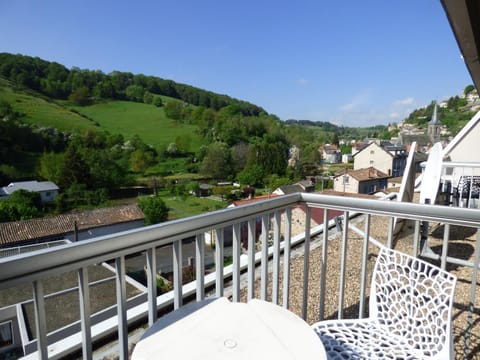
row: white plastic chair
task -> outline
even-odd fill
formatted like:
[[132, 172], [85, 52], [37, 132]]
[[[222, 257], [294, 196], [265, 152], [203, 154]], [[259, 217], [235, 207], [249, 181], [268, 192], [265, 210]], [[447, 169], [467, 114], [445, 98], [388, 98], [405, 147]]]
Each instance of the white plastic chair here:
[[451, 323], [451, 315], [456, 277], [424, 261], [388, 248], [382, 247], [378, 255], [373, 274], [369, 305], [369, 318], [354, 320], [331, 320], [316, 322], [312, 327], [323, 342], [329, 359], [453, 359], [453, 341]]

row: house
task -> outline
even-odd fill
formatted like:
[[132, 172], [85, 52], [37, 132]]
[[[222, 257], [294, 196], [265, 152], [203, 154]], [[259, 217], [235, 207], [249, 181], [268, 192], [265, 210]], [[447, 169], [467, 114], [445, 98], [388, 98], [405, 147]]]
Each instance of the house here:
[[209, 184], [203, 183], [201, 184], [200, 184], [197, 192], [195, 195], [199, 197], [206, 197], [211, 196], [213, 188], [215, 187]]
[[363, 148], [354, 155], [354, 170], [358, 170], [373, 167], [377, 169], [388, 176], [402, 176], [406, 165], [407, 153], [405, 147], [393, 145], [389, 142], [381, 142], [378, 145], [375, 141]]
[[40, 196], [42, 204], [50, 203], [54, 201], [59, 191], [59, 187], [54, 183], [50, 181], [25, 181], [23, 182], [13, 182], [6, 186], [0, 188], [0, 199], [6, 199], [14, 192], [18, 190], [24, 190], [32, 192], [37, 192]]
[[390, 176], [380, 171], [373, 167], [369, 167], [364, 169], [353, 170], [345, 169], [338, 172], [334, 178], [334, 191], [350, 193], [370, 194], [387, 188], [387, 181]]
[[326, 163], [332, 163], [330, 164], [340, 163], [341, 159], [341, 152], [336, 145], [326, 144], [324, 145], [319, 148], [320, 154], [321, 152], [322, 160]]
[[0, 248], [8, 248], [63, 239], [67, 239], [72, 241], [89, 239], [95, 237], [136, 228], [143, 226], [144, 220], [144, 215], [140, 208], [136, 205], [127, 205], [96, 209], [77, 213], [65, 214], [34, 219], [0, 223]]
[[298, 192], [313, 192], [315, 189], [315, 185], [312, 181], [308, 180], [304, 180], [296, 183], [292, 185], [287, 185], [281, 186], [276, 189], [272, 192], [272, 194], [279, 195], [283, 195], [290, 194]]
[[360, 141], [355, 141], [357, 142], [353, 142], [351, 146], [352, 146], [352, 156], [354, 156], [354, 155], [365, 147], [368, 146], [368, 143]]
[[391, 177], [393, 178], [389, 178], [388, 181], [387, 187], [388, 189], [395, 188], [400, 188], [402, 181], [403, 177]]

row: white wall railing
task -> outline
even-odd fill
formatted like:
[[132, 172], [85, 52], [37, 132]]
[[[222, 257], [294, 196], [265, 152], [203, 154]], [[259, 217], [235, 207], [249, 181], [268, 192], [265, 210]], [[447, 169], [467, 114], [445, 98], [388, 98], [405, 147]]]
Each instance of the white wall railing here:
[[[356, 300], [360, 307], [359, 317], [364, 315], [366, 303], [368, 244], [375, 244], [375, 239], [370, 238], [370, 227], [371, 216], [387, 217], [389, 225], [386, 235], [388, 245], [393, 243], [393, 226], [395, 217], [410, 220], [415, 224], [411, 252], [417, 256], [421, 237], [421, 222], [432, 222], [444, 224], [446, 228], [453, 226], [469, 227], [478, 230], [480, 226], [479, 210], [405, 203], [301, 193], [277, 197], [248, 205], [227, 209], [98, 238], [0, 259], [0, 291], [30, 284], [33, 296], [38, 350], [34, 356], [40, 359], [57, 358], [66, 355], [65, 349], [59, 350], [59, 343], [53, 343], [47, 332], [47, 324], [52, 314], [46, 312], [44, 288], [50, 277], [73, 271], [77, 274], [81, 333], [73, 336], [71, 340], [81, 347], [84, 359], [92, 359], [93, 344], [100, 336], [102, 323], [91, 324], [89, 266], [109, 262], [114, 264], [117, 314], [115, 330], [118, 334], [120, 359], [128, 359], [128, 330], [131, 323], [146, 317], [150, 325], [157, 320], [158, 305], [170, 303], [176, 308], [181, 307], [185, 296], [195, 296], [196, 300], [202, 300], [210, 289], [217, 296], [225, 295], [225, 280], [229, 281], [232, 291], [232, 301], [240, 301], [242, 297], [243, 282], [242, 277], [246, 279], [245, 293], [246, 299], [257, 297], [290, 307], [291, 287], [290, 264], [292, 249], [292, 210], [301, 204], [305, 209], [305, 231], [302, 241], [304, 253], [309, 254], [314, 235], [311, 228], [312, 212], [323, 212], [324, 223], [321, 227], [320, 245], [322, 249], [320, 274], [319, 319], [324, 318], [326, 295], [331, 296], [332, 290], [326, 289], [329, 239], [332, 210], [343, 212], [343, 232], [338, 273], [340, 277], [340, 286], [335, 295], [338, 300], [338, 317], [342, 317], [346, 305], [344, 295], [345, 287], [348, 237], [353, 227], [349, 220], [353, 214], [361, 216], [365, 224], [363, 233], [364, 243], [360, 250], [363, 256], [359, 294]], [[137, 253], [142, 254], [147, 275], [147, 302], [130, 308], [127, 303], [126, 259]], [[172, 246], [173, 278], [173, 291], [162, 295], [157, 294], [157, 250], [168, 245]], [[195, 266], [196, 281], [182, 286], [182, 270], [185, 265], [182, 253], [182, 239], [195, 238]], [[217, 239], [215, 250], [215, 271], [205, 276], [205, 243], [202, 234], [214, 231]], [[303, 282], [301, 297], [301, 314], [304, 319], [308, 318], [309, 286], [308, 275], [311, 270], [308, 256], [303, 256]], [[476, 273], [480, 256], [476, 252], [471, 283], [470, 298], [466, 304], [472, 317], [475, 312]], [[224, 269], [224, 230], [232, 228], [232, 264]], [[448, 266], [448, 237], [439, 256], [443, 267]], [[261, 223], [260, 250], [256, 252], [257, 223]], [[247, 249], [242, 249], [242, 228], [246, 228]], [[269, 249], [267, 233], [273, 231], [273, 244]]]

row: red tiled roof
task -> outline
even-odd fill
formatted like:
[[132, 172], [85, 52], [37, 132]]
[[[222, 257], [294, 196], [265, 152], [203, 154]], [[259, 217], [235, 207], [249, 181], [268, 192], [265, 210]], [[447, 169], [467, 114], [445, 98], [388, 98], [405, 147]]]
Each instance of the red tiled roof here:
[[62, 235], [74, 232], [74, 224], [76, 221], [78, 230], [83, 230], [103, 226], [144, 219], [144, 215], [140, 208], [136, 205], [128, 205], [126, 206], [118, 206], [98, 209], [76, 213], [66, 214], [13, 222], [0, 223], [0, 245], [4, 245], [31, 240], [44, 238], [57, 235]]

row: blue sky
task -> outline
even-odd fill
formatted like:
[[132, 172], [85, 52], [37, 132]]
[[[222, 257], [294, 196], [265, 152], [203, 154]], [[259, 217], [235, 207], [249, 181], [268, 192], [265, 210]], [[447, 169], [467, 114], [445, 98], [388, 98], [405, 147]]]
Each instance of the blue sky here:
[[366, 1], [350, 0], [336, 1], [314, 0], [281, 1], [261, 0], [176, 0], [172, 1], [48, 0], [0, 0], [0, 52], [19, 53], [58, 62], [70, 68], [74, 66], [108, 73], [114, 70], [158, 76], [252, 102], [285, 120], [291, 118], [330, 122], [347, 126], [364, 126], [401, 121], [414, 109], [461, 93], [464, 87], [472, 82], [439, 0]]

